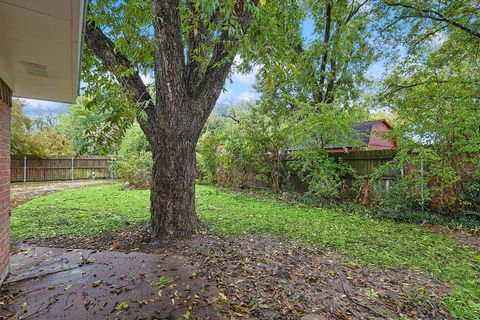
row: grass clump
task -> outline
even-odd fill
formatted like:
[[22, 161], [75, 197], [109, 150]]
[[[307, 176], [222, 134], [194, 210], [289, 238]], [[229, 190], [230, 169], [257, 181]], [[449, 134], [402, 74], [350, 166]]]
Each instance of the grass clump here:
[[160, 291], [167, 287], [168, 286], [172, 285], [174, 282], [172, 278], [167, 276], [161, 276], [158, 280], [152, 283], [152, 285], [156, 290]]

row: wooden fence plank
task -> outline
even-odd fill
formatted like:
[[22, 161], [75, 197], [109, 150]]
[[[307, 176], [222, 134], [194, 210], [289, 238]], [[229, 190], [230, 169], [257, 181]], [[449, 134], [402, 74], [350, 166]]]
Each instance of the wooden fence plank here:
[[43, 181], [72, 180], [72, 163], [73, 165], [73, 180], [96, 179], [106, 179], [111, 178], [111, 172], [110, 167], [112, 160], [110, 157], [76, 157], [74, 158], [66, 156], [56, 156], [47, 158], [26, 158], [26, 171], [24, 157], [13, 157], [11, 160], [11, 182], [30, 181]]

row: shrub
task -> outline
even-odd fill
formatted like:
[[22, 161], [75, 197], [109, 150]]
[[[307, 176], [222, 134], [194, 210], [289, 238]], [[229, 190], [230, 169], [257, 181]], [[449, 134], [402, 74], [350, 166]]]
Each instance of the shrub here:
[[460, 197], [461, 199], [462, 207], [465, 208], [465, 213], [477, 216], [480, 221], [480, 180], [478, 177], [477, 179], [469, 183], [465, 188], [463, 192]]
[[308, 184], [308, 192], [310, 196], [318, 197], [320, 202], [338, 202], [340, 195], [343, 190], [342, 179], [347, 176], [353, 176], [354, 172], [352, 168], [343, 162], [328, 155], [324, 150], [318, 149], [311, 149], [294, 152], [292, 158], [291, 165], [298, 174], [300, 178]]
[[151, 178], [152, 156], [148, 143], [138, 124], [136, 124], [127, 130], [124, 138], [120, 144], [117, 158], [112, 167], [115, 176], [121, 180], [129, 184], [130, 187], [139, 188], [148, 188], [151, 183]]
[[370, 211], [373, 215], [379, 216], [385, 218], [389, 218], [398, 221], [405, 221], [406, 217], [411, 215], [412, 212], [417, 212], [422, 211], [421, 201], [413, 191], [415, 188], [414, 181], [411, 179], [406, 178], [397, 180], [388, 190], [376, 190], [376, 196], [372, 201], [372, 207]]
[[218, 150], [220, 146], [220, 137], [216, 132], [212, 130], [204, 133], [200, 138], [197, 147], [197, 154], [196, 154], [198, 178], [203, 182], [216, 183], [216, 172], [220, 162]]
[[474, 215], [466, 216], [468, 215], [450, 217], [433, 212], [430, 208], [429, 203], [424, 203], [423, 209], [421, 204], [422, 202], [420, 197], [416, 191], [417, 186], [412, 179], [405, 178], [397, 180], [388, 190], [378, 192], [378, 196], [373, 201], [373, 205], [369, 208], [360, 212], [373, 216], [380, 219], [386, 219], [401, 222], [420, 224], [425, 223], [436, 225], [443, 225], [455, 228], [460, 228], [475, 231], [480, 230], [480, 221]]

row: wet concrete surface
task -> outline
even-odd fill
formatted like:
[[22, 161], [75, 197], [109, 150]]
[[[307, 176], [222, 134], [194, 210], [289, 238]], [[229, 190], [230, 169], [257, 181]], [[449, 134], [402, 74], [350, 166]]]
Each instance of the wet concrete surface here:
[[217, 319], [216, 313], [209, 301], [216, 293], [204, 279], [196, 277], [196, 270], [184, 257], [166, 254], [150, 254], [134, 252], [129, 253], [113, 251], [101, 251], [22, 246], [17, 253], [11, 256], [10, 267], [10, 275], [2, 286], [1, 295], [4, 304], [0, 306], [0, 318], [7, 319], [174, 319], [178, 317], [186, 318]]

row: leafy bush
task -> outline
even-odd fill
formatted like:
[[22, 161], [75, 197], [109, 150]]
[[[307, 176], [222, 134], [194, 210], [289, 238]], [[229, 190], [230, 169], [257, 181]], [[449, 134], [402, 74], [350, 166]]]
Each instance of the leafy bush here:
[[461, 195], [461, 199], [462, 205], [465, 209], [466, 213], [477, 216], [480, 221], [480, 179], [477, 179], [468, 184], [465, 189]]
[[216, 174], [220, 161], [220, 156], [218, 152], [218, 148], [220, 147], [220, 138], [218, 134], [214, 131], [206, 131], [200, 138], [197, 147], [197, 156], [196, 154], [197, 166], [198, 178], [203, 182], [216, 183]]
[[404, 178], [397, 181], [387, 190], [378, 192], [378, 196], [375, 198], [371, 207], [358, 212], [378, 218], [402, 222], [419, 224], [426, 223], [434, 225], [443, 225], [455, 228], [459, 228], [476, 231], [480, 229], [480, 221], [474, 217], [464, 215], [462, 216], [450, 217], [436, 213], [430, 210], [430, 206], [426, 203], [422, 206], [420, 197], [416, 191], [417, 184], [412, 179]]
[[[383, 190], [376, 190], [376, 196], [372, 202], [372, 207], [370, 211], [373, 215], [398, 221], [404, 221], [409, 219], [405, 218], [409, 216], [414, 212], [422, 211], [421, 201], [413, 191], [415, 188], [415, 183], [412, 179], [404, 178], [396, 181], [390, 188]], [[410, 223], [414, 221], [406, 221]]]
[[355, 175], [351, 167], [337, 159], [330, 156], [323, 149], [316, 149], [302, 150], [293, 154], [293, 158], [291, 162], [292, 166], [297, 172], [300, 178], [304, 181], [308, 183], [308, 193], [312, 196], [318, 197], [320, 202], [338, 202], [342, 188], [342, 177]]
[[124, 138], [119, 146], [118, 157], [114, 163], [112, 169], [116, 177], [127, 183], [132, 187], [137, 188], [149, 188], [151, 181], [152, 156], [148, 142], [145, 137], [138, 124], [135, 124], [127, 130]]

